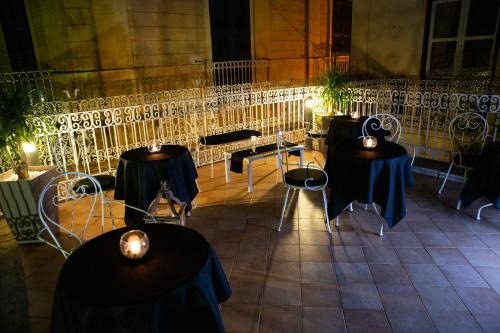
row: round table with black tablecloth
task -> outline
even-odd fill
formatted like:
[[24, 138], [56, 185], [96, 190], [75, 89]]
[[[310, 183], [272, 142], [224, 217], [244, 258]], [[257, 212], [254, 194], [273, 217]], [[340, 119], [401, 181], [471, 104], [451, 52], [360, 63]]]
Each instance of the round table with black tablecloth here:
[[[225, 332], [217, 304], [228, 299], [231, 295], [231, 290], [221, 265], [212, 248], [201, 234], [191, 229], [177, 225], [154, 223], [122, 228], [111, 231], [86, 242], [71, 255], [65, 263], [60, 274], [55, 293], [52, 316], [52, 333], [91, 332], [121, 333], [128, 332], [154, 333], [161, 332]], [[149, 250], [143, 258], [136, 260], [129, 259], [122, 255], [119, 246], [120, 237], [126, 232], [133, 229], [143, 230], [148, 235], [150, 243]]]
[[461, 205], [464, 209], [475, 200], [482, 196], [486, 196], [491, 203], [500, 211], [500, 142], [490, 142], [483, 150], [476, 165], [469, 175], [460, 196]]
[[[163, 145], [160, 152], [156, 153], [150, 153], [146, 147], [142, 147], [125, 152], [121, 155], [116, 175], [116, 184], [114, 198], [120, 200], [125, 200], [126, 204], [146, 211], [159, 190], [161, 181], [166, 180], [174, 195], [179, 199], [187, 204], [186, 211], [191, 210], [191, 202], [198, 193], [198, 188], [196, 182], [197, 174], [196, 167], [190, 153], [186, 147], [175, 145]], [[142, 223], [142, 213], [126, 207], [125, 212], [125, 221], [127, 225]]]
[[343, 141], [355, 139], [362, 136], [362, 127], [364, 122], [368, 117], [364, 116], [354, 119], [348, 115], [341, 116], [334, 116], [331, 122], [325, 142], [329, 147], [333, 147], [335, 144]]
[[405, 188], [413, 186], [411, 159], [404, 147], [395, 143], [387, 141], [381, 141], [374, 150], [368, 150], [362, 147], [362, 139], [356, 139], [337, 143], [331, 154], [328, 155], [325, 170], [329, 177], [329, 186], [331, 190], [328, 211], [330, 218], [336, 218], [351, 202], [356, 201], [369, 204], [375, 202], [381, 206], [382, 215], [391, 228], [406, 215], [406, 197]]

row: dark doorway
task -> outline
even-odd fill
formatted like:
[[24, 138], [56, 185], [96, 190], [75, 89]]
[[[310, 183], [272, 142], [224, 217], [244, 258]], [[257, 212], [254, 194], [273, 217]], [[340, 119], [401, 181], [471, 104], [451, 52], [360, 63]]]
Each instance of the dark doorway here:
[[350, 54], [351, 41], [352, 19], [352, 0], [333, 0], [332, 17], [332, 52], [336, 55], [345, 55]]
[[[209, 0], [210, 20], [212, 51], [213, 62], [247, 60], [251, 58], [250, 16], [250, 7], [249, 0]], [[235, 76], [234, 79], [230, 80], [230, 84], [244, 83], [252, 80], [244, 72]], [[223, 84], [228, 84], [228, 82], [222, 82], [222, 77], [232, 77], [234, 73], [214, 73], [214, 83], [218, 85]], [[234, 70], [243, 71], [242, 67]]]
[[37, 69], [37, 65], [28, 21], [26, 11], [23, 0], [9, 0], [7, 1], [1, 1], [0, 10], [0, 22], [2, 27], [8, 53], [13, 71], [28, 71]]

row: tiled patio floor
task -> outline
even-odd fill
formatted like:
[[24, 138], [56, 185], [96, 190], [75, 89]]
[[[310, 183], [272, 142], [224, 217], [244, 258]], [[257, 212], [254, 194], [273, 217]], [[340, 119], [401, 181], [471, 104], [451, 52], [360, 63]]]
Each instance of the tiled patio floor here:
[[[320, 193], [297, 193], [283, 229], [279, 234], [276, 229], [285, 190], [281, 182], [276, 183], [275, 160], [254, 165], [254, 193], [247, 193], [246, 175], [232, 175], [232, 182], [225, 185], [222, 163], [216, 165], [217, 178], [209, 179], [209, 167], [200, 167], [198, 206], [188, 221], [189, 225], [202, 233], [214, 246], [223, 264], [233, 291], [231, 299], [222, 305], [222, 315], [227, 332], [391, 332], [500, 332], [500, 213], [490, 208], [484, 210], [483, 219], [479, 224], [472, 217], [474, 207], [461, 213], [454, 209], [460, 188], [458, 184], [449, 182], [442, 198], [438, 199], [435, 193], [440, 183], [434, 178], [415, 174], [416, 187], [408, 190], [408, 213], [405, 219], [382, 237], [378, 237], [379, 219], [372, 210], [365, 211], [357, 204], [353, 213], [346, 212], [341, 215], [341, 228], [329, 237], [322, 219]], [[62, 255], [44, 245], [22, 246], [25, 269], [28, 279], [31, 319], [34, 332], [48, 332], [52, 296], [57, 275], [63, 262]], [[322, 160], [321, 154], [308, 152], [306, 160]]]

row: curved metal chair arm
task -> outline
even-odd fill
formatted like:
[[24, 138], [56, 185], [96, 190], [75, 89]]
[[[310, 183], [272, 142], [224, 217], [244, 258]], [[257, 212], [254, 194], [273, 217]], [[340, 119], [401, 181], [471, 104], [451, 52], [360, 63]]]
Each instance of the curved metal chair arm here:
[[308, 185], [308, 181], [315, 180], [312, 178], [307, 178], [304, 182], [305, 187], [309, 190], [315, 191], [320, 190], [321, 190], [327, 186], [329, 180], [328, 175], [323, 169], [315, 166], [310, 167], [310, 164], [314, 164], [314, 162], [309, 162], [306, 168], [309, 169], [309, 168], [319, 170], [323, 173], [326, 178], [326, 183], [320, 186], [310, 186]]

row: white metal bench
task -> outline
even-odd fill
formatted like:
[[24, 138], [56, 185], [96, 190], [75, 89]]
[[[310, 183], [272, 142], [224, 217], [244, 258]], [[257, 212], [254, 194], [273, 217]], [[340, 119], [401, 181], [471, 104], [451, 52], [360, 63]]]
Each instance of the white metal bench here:
[[[269, 157], [273, 156], [277, 156], [278, 152], [277, 149], [273, 150], [254, 154], [244, 158], [243, 161], [247, 163], [248, 183], [248, 192], [252, 192], [252, 181], [253, 183], [252, 174], [252, 162]], [[228, 152], [224, 152], [225, 171], [226, 183], [230, 183], [230, 161], [232, 153]], [[300, 166], [304, 165], [304, 145], [296, 145], [298, 146], [287, 147], [287, 151], [288, 153], [296, 151], [300, 151]]]

